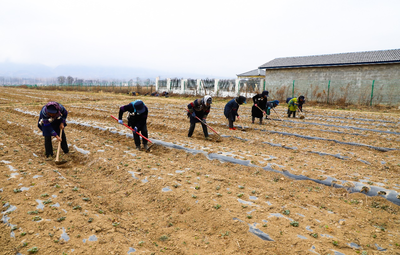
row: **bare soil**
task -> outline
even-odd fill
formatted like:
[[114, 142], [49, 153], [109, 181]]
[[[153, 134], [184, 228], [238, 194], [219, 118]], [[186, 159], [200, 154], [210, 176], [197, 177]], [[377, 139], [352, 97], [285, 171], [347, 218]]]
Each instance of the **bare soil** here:
[[[285, 117], [285, 106], [280, 106], [263, 125], [251, 124], [251, 104], [241, 106], [238, 113], [244, 118], [235, 131], [229, 131], [223, 112], [227, 99], [215, 99], [207, 123], [222, 136], [219, 143], [218, 136], [209, 129], [211, 140], [205, 140], [199, 123], [192, 138], [187, 137], [189, 122], [184, 108], [193, 98], [171, 98], [65, 91], [49, 91], [2, 87], [0, 91], [0, 198], [2, 202], [0, 232], [1, 254], [31, 254], [37, 249], [37, 254], [319, 254], [400, 254], [400, 150], [400, 115], [398, 111], [372, 112], [365, 110], [338, 110], [304, 105], [305, 119]], [[60, 156], [67, 164], [58, 165], [44, 157], [44, 139], [37, 125], [40, 108], [50, 100], [63, 104], [69, 112], [65, 131], [71, 152]], [[119, 107], [136, 99], [142, 99], [149, 108], [148, 128], [150, 138], [155, 144], [149, 152], [135, 150], [131, 131], [116, 122], [110, 115], [118, 116]], [[55, 140], [52, 145], [56, 154], [57, 144]]]

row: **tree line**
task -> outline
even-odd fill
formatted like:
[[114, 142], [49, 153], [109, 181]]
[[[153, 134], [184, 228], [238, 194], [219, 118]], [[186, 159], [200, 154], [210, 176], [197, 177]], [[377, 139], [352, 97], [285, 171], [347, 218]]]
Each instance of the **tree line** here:
[[75, 78], [71, 76], [58, 76], [57, 79], [58, 84], [63, 85], [95, 85], [116, 86], [124, 85], [131, 86], [138, 85], [143, 86], [147, 86], [151, 85], [155, 83], [155, 81], [148, 78], [143, 80], [137, 76], [135, 80], [131, 79], [130, 80], [110, 79], [107, 80], [103, 79], [85, 79]]

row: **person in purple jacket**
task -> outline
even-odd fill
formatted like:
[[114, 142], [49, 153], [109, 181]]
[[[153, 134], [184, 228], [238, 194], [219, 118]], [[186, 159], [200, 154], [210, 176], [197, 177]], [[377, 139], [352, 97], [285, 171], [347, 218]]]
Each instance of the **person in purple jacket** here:
[[[140, 100], [136, 100], [128, 104], [120, 107], [118, 121], [121, 124], [123, 124], [122, 117], [124, 112], [128, 111], [128, 125], [134, 129], [133, 134], [135, 144], [137, 150], [140, 150], [140, 138], [137, 132], [141, 132], [144, 137], [148, 138], [147, 121], [148, 113], [148, 109], [146, 105]], [[148, 148], [146, 139], [142, 139], [143, 145], [145, 150], [149, 149]]]
[[46, 157], [52, 157], [53, 155], [52, 139], [53, 135], [58, 141], [61, 141], [61, 147], [64, 153], [68, 153], [69, 151], [65, 133], [64, 131], [60, 139], [60, 131], [64, 129], [67, 125], [66, 120], [68, 112], [62, 105], [56, 102], [52, 101], [43, 106], [41, 111], [38, 122], [38, 128], [42, 131], [45, 138], [45, 153]]

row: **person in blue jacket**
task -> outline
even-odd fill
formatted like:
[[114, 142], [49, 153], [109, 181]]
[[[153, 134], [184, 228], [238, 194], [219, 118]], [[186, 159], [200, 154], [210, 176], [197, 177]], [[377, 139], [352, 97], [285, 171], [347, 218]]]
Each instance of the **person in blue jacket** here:
[[61, 141], [61, 147], [64, 153], [68, 153], [69, 150], [66, 138], [65, 131], [60, 138], [60, 131], [64, 129], [67, 125], [66, 122], [68, 111], [60, 104], [56, 102], [52, 101], [42, 107], [39, 118], [38, 123], [38, 127], [42, 132], [45, 139], [45, 154], [47, 158], [54, 156], [53, 152], [52, 141], [52, 137], [55, 137], [59, 141]]
[[235, 130], [237, 129], [233, 126], [233, 122], [235, 122], [237, 116], [238, 119], [239, 117], [238, 110], [240, 105], [244, 103], [246, 103], [246, 99], [244, 96], [240, 96], [231, 100], [225, 105], [224, 112], [225, 117], [228, 119], [229, 123], [229, 130]]
[[203, 97], [204, 98], [194, 100], [194, 101], [188, 104], [188, 117], [190, 117], [190, 126], [188, 134], [188, 138], [192, 136], [195, 129], [195, 125], [202, 120], [201, 126], [202, 125], [203, 132], [206, 140], [209, 140], [207, 127], [204, 123], [206, 123], [206, 119], [210, 111], [211, 106], [212, 102], [212, 98], [209, 94]]
[[[133, 134], [135, 145], [137, 150], [140, 150], [140, 138], [137, 132], [141, 132], [144, 137], [148, 138], [147, 121], [148, 113], [148, 109], [145, 105], [142, 100], [136, 100], [128, 104], [120, 107], [118, 121], [121, 124], [123, 124], [122, 117], [124, 112], [128, 111], [128, 125], [134, 129]], [[146, 139], [142, 139], [144, 150], [148, 150], [148, 144], [147, 146], [148, 141]]]
[[275, 101], [270, 101], [266, 103], [266, 115], [265, 119], [269, 119], [269, 117], [268, 117], [270, 114], [271, 109], [272, 109], [278, 106], [279, 105], [279, 101], [277, 100], [273, 100]]

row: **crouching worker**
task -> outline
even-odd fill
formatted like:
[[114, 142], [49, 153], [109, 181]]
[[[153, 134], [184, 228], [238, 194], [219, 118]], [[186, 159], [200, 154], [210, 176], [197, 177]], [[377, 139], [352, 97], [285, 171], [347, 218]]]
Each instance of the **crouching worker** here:
[[53, 157], [52, 137], [54, 137], [59, 141], [61, 141], [61, 147], [64, 153], [68, 153], [69, 151], [68, 144], [67, 144], [65, 132], [63, 132], [60, 138], [60, 131], [64, 129], [66, 125], [66, 120], [68, 112], [62, 105], [56, 102], [48, 102], [41, 110], [38, 122], [38, 128], [42, 131], [45, 138], [45, 153], [46, 157]]
[[224, 112], [225, 117], [228, 119], [229, 123], [229, 130], [235, 130], [237, 129], [233, 126], [233, 122], [235, 122], [237, 116], [238, 119], [239, 117], [238, 110], [240, 105], [244, 103], [246, 103], [246, 99], [244, 96], [240, 96], [231, 100], [225, 105]]
[[274, 101], [267, 102], [266, 107], [266, 117], [264, 118], [269, 119], [268, 115], [269, 117], [271, 110], [272, 109], [278, 106], [279, 105], [279, 101], [278, 100], [274, 100]]
[[[119, 112], [118, 122], [123, 125], [122, 117], [124, 112], [128, 111], [128, 126], [134, 129], [133, 134], [135, 145], [137, 150], [140, 150], [140, 138], [137, 132], [141, 132], [144, 137], [148, 138], [147, 121], [148, 113], [148, 109], [145, 105], [141, 100], [135, 100], [127, 105], [121, 106]], [[147, 141], [146, 139], [142, 139], [144, 149], [147, 150], [148, 148]]]
[[[192, 136], [195, 128], [196, 123], [200, 122], [201, 119], [204, 123], [206, 123], [206, 119], [210, 111], [211, 106], [212, 102], [212, 97], [208, 95], [207, 95], [203, 97], [205, 98], [200, 99], [196, 99], [196, 100], [188, 104], [188, 117], [190, 117], [190, 126], [188, 134], [188, 138]], [[201, 123], [205, 139], [209, 139], [207, 126], [205, 124]]]
[[292, 114], [293, 114], [293, 118], [295, 118], [296, 112], [298, 108], [302, 113], [302, 106], [305, 102], [305, 98], [304, 96], [300, 96], [297, 98], [287, 98], [286, 102], [288, 103], [288, 115], [289, 119]]

